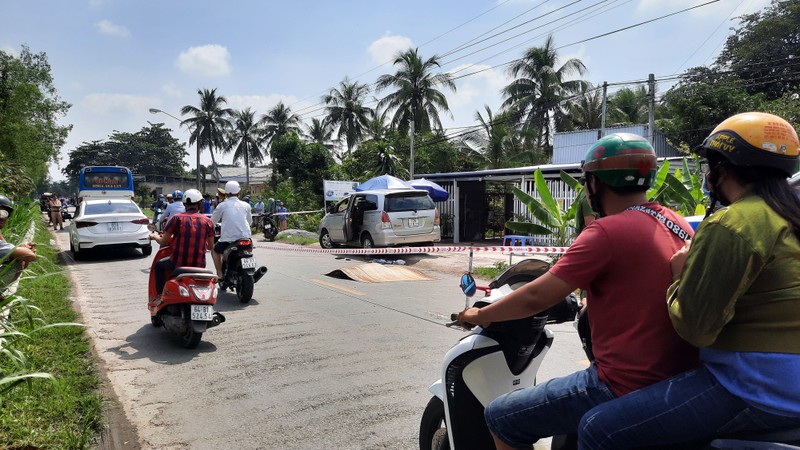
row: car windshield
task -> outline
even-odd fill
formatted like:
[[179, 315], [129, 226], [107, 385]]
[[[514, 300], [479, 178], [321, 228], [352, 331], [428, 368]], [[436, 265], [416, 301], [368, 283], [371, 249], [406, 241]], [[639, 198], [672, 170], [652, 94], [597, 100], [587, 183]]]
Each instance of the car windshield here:
[[434, 209], [434, 203], [426, 193], [421, 195], [401, 195], [387, 196], [385, 200], [385, 210], [388, 212], [394, 212], [420, 210]]
[[86, 215], [108, 214], [131, 213], [140, 213], [138, 207], [132, 202], [125, 203], [113, 202], [107, 202], [103, 203], [94, 203], [86, 205], [84, 213]]

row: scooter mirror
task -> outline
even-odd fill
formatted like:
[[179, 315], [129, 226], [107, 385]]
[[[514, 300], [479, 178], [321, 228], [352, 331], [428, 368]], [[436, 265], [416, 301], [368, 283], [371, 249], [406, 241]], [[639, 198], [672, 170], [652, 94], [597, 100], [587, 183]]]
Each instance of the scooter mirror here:
[[470, 273], [464, 273], [461, 278], [460, 285], [462, 292], [469, 297], [472, 297], [476, 293], [477, 287], [476, 283], [474, 279]]

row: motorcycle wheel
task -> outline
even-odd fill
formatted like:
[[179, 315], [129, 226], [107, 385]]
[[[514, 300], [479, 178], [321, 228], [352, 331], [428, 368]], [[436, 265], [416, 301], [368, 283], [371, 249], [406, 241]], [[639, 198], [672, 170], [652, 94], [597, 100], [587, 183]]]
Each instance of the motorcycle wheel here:
[[254, 289], [254, 282], [252, 277], [246, 274], [239, 274], [237, 282], [236, 292], [240, 302], [243, 303], [248, 303], [252, 298], [253, 293]]
[[264, 236], [266, 241], [273, 242], [275, 239], [275, 234], [272, 230], [274, 229], [270, 228], [271, 229], [264, 228]]
[[160, 317], [156, 316], [151, 316], [151, 324], [155, 327], [159, 327], [163, 326], [163, 322]]
[[419, 436], [419, 444], [420, 450], [449, 450], [449, 438], [445, 420], [444, 404], [438, 397], [433, 396], [427, 405], [423, 413], [420, 425]]
[[183, 347], [188, 349], [192, 349], [196, 347], [201, 340], [203, 333], [199, 333], [195, 331], [190, 320], [188, 324], [187, 324], [185, 333], [180, 337]]

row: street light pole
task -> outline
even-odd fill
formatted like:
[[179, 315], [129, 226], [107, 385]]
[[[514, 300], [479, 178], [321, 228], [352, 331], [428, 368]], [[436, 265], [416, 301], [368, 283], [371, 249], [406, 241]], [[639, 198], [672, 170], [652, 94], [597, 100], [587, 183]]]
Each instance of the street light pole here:
[[[200, 177], [200, 153], [198, 147], [196, 154], [196, 188], [199, 192], [201, 188]], [[178, 118], [171, 114], [159, 109], [155, 108], [150, 108], [149, 112], [153, 114], [162, 113], [182, 123], [181, 119]], [[182, 181], [184, 176], [181, 175]]]

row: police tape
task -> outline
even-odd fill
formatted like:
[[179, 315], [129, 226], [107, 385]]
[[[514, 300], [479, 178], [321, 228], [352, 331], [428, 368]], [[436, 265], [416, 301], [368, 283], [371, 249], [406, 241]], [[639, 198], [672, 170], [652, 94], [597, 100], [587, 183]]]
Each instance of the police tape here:
[[310, 248], [293, 245], [267, 244], [255, 244], [254, 247], [274, 250], [307, 253], [322, 253], [342, 255], [382, 255], [405, 254], [423, 254], [457, 252], [464, 252], [493, 253], [536, 254], [550, 255], [561, 254], [567, 252], [567, 247], [486, 246], [439, 246], [417, 247], [398, 247], [361, 249], [341, 248], [330, 249]]

